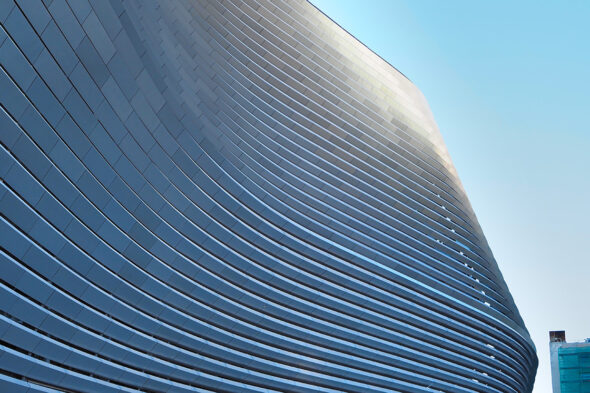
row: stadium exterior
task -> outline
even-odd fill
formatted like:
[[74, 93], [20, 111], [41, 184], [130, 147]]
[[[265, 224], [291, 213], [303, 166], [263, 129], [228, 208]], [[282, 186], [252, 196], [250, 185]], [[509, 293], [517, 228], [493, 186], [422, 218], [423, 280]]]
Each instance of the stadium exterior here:
[[408, 79], [308, 3], [291, 0], [179, 1], [59, 0], [1, 0], [0, 5], [0, 206], [0, 392], [168, 392], [203, 391], [228, 392], [531, 392], [537, 363], [535, 350], [468, 201], [422, 94]]

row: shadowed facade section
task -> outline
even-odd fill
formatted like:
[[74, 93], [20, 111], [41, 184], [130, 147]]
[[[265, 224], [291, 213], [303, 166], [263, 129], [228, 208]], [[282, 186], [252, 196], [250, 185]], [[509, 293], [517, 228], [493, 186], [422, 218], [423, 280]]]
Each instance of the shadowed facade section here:
[[468, 201], [424, 97], [410, 81], [306, 1], [175, 1], [23, 1], [0, 0], [0, 391], [21, 392], [483, 392], [530, 392], [537, 364], [535, 350]]

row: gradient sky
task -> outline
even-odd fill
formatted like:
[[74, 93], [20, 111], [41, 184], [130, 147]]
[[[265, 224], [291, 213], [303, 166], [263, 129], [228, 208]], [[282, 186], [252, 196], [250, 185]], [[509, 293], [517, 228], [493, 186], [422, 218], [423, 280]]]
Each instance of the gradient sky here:
[[534, 393], [551, 393], [548, 342], [548, 330], [566, 330], [567, 341], [581, 341], [590, 334], [590, 1], [514, 1], [364, 0], [311, 0], [316, 6], [401, 71], [421, 89], [430, 105], [476, 214], [537, 348], [539, 364]]

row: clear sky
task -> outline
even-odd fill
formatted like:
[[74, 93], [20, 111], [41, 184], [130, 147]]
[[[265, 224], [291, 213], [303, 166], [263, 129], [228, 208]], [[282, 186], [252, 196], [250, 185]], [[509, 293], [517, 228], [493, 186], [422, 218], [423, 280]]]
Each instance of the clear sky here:
[[401, 71], [421, 89], [430, 105], [476, 214], [537, 348], [540, 363], [534, 393], [551, 393], [548, 342], [548, 330], [566, 330], [567, 341], [581, 341], [590, 334], [590, 1], [542, 1], [368, 0], [311, 0], [316, 6]]

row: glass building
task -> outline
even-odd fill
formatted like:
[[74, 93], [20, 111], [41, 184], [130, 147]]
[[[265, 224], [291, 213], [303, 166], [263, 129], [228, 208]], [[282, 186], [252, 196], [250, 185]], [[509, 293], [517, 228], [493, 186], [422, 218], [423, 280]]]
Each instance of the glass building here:
[[0, 392], [531, 392], [537, 363], [534, 347], [470, 205], [424, 97], [411, 81], [307, 2], [291, 0], [42, 0], [1, 0], [0, 11]]
[[552, 331], [550, 334], [550, 353], [553, 393], [590, 393], [590, 337], [583, 342], [570, 343], [566, 342], [565, 331]]

